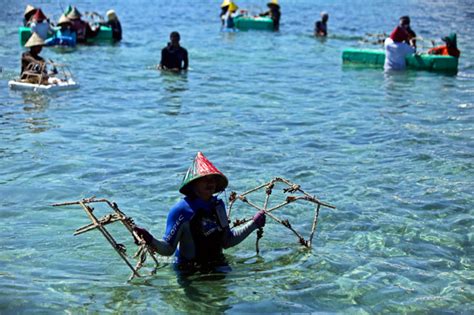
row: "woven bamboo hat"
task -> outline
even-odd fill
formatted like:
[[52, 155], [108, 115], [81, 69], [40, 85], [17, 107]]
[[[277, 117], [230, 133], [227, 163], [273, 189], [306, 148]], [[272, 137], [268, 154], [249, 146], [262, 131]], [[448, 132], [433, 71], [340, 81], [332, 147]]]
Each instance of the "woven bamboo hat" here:
[[58, 27], [59, 26], [63, 24], [71, 23], [70, 19], [68, 18], [63, 14], [63, 16], [62, 14], [58, 22], [57, 23]]
[[80, 19], [82, 15], [76, 7], [74, 6], [71, 11], [67, 15], [68, 18], [72, 20], [79, 19]]
[[25, 47], [30, 48], [30, 47], [39, 46], [44, 46], [45, 43], [43, 39], [35, 32], [34, 32], [28, 40], [25, 45]]
[[26, 15], [31, 14], [37, 9], [35, 7], [29, 4], [26, 7], [25, 11], [24, 12], [24, 16], [28, 16]]
[[229, 6], [228, 10], [231, 12], [234, 12], [238, 10], [238, 6], [232, 1], [231, 0]]
[[216, 185], [216, 190], [214, 193], [222, 191], [227, 187], [228, 183], [226, 176], [222, 173], [204, 156], [202, 152], [198, 152], [187, 172], [184, 177], [181, 185], [179, 191], [183, 194], [189, 196], [192, 192], [191, 184], [198, 179], [208, 176], [214, 177]]
[[223, 8], [229, 6], [231, 2], [230, 0], [223, 0], [223, 2], [221, 4], [221, 8]]

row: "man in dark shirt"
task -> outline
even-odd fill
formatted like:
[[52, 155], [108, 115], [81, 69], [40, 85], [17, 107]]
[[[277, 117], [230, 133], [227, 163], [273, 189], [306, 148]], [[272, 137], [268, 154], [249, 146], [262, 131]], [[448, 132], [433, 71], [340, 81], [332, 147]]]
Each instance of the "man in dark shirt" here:
[[179, 72], [182, 70], [188, 70], [188, 53], [186, 49], [179, 44], [180, 38], [180, 34], [177, 32], [172, 32], [170, 35], [170, 41], [166, 47], [162, 49], [161, 60], [159, 65], [159, 69], [163, 70], [167, 70], [175, 72]]

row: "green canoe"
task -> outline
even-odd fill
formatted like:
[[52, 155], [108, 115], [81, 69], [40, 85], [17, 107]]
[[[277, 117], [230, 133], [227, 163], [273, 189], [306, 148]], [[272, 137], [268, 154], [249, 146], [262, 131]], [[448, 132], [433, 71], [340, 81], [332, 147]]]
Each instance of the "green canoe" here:
[[[457, 72], [458, 66], [458, 58], [447, 56], [423, 54], [419, 55], [413, 54], [406, 57], [407, 68], [417, 70], [425, 70], [439, 72]], [[351, 48], [343, 50], [342, 57], [344, 63], [366, 64], [369, 65], [379, 66], [383, 67], [385, 58], [385, 53], [383, 50], [367, 49], [360, 49]]]
[[273, 22], [271, 18], [265, 17], [257, 17], [243, 16], [239, 16], [235, 18], [234, 17], [234, 22], [235, 26], [237, 29], [246, 31], [247, 30], [268, 30], [273, 31]]
[[[87, 43], [106, 43], [108, 42], [113, 43], [112, 29], [109, 27], [104, 26], [100, 26], [100, 30], [97, 35], [96, 37], [87, 39]], [[19, 37], [21, 46], [24, 46], [28, 39], [29, 39], [31, 35], [31, 31], [29, 27], [20, 27], [19, 30]]]

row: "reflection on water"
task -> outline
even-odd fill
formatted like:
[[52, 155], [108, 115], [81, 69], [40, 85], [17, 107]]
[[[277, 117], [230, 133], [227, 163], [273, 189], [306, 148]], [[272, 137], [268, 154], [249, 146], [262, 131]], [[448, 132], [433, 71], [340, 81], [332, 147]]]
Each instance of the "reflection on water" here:
[[164, 92], [162, 96], [158, 101], [159, 104], [164, 107], [163, 113], [170, 116], [176, 116], [180, 114], [181, 108], [183, 104], [182, 99], [182, 95], [187, 92], [189, 88], [188, 83], [188, 72], [176, 73], [171, 73], [163, 71], [160, 71], [160, 76], [164, 88]]
[[40, 133], [48, 130], [52, 127], [50, 124], [48, 117], [44, 114], [49, 106], [49, 96], [40, 93], [30, 92], [22, 92], [23, 103], [24, 105], [23, 110], [29, 115], [22, 120], [27, 124], [29, 130], [33, 133]]

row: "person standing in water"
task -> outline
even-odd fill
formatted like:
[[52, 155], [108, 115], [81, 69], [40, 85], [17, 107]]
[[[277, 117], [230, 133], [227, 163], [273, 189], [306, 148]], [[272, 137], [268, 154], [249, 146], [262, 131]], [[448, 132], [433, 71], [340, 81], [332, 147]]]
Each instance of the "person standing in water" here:
[[396, 26], [390, 35], [390, 37], [385, 40], [384, 45], [385, 51], [386, 57], [385, 55], [384, 69], [385, 71], [392, 70], [404, 70], [406, 67], [406, 63], [405, 58], [407, 55], [415, 53], [415, 49], [411, 46], [406, 43], [408, 39], [408, 33], [404, 27]]
[[327, 35], [327, 22], [329, 17], [327, 12], [321, 12], [321, 21], [317, 21], [315, 24], [315, 26], [314, 35], [320, 37], [326, 37]]
[[144, 239], [147, 244], [160, 255], [169, 256], [176, 252], [176, 264], [177, 270], [189, 272], [224, 272], [230, 269], [223, 253], [223, 249], [232, 247], [240, 243], [254, 231], [264, 226], [266, 220], [264, 211], [257, 212], [251, 221], [237, 229], [231, 229], [223, 200], [213, 195], [224, 191], [228, 184], [228, 180], [202, 153], [198, 152], [182, 181], [179, 191], [186, 196], [172, 207], [168, 215], [165, 233], [162, 240], [155, 239], [146, 229], [135, 227], [134, 232]]
[[174, 72], [179, 72], [183, 70], [187, 70], [189, 65], [188, 58], [188, 53], [186, 49], [180, 45], [180, 34], [175, 31], [170, 34], [170, 41], [167, 46], [162, 49], [161, 56], [161, 60], [158, 69], [162, 70], [166, 70]]
[[279, 0], [271, 0], [271, 1], [267, 3], [269, 10], [263, 13], [259, 14], [259, 16], [268, 16], [272, 19], [273, 23], [273, 30], [275, 31], [279, 31], [279, 27], [281, 15], [280, 7], [278, 1]]

